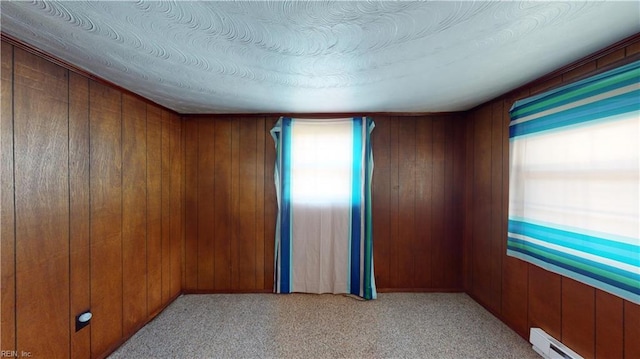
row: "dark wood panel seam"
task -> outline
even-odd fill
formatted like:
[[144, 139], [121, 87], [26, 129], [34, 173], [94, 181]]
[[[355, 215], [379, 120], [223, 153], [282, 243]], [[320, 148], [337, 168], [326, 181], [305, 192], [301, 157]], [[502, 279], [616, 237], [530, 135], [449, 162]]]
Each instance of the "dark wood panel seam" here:
[[[200, 121], [195, 119], [196, 141], [196, 159], [195, 163], [196, 179], [196, 184], [195, 188], [196, 194], [195, 212], [196, 224], [196, 250], [197, 250], [195, 258], [196, 262], [196, 283], [195, 287], [198, 288], [199, 286], [199, 259], [200, 247], [199, 218], [199, 166], [200, 142], [199, 127]], [[214, 268], [215, 271], [215, 265]]]
[[[67, 69], [67, 144], [67, 188], [68, 194], [67, 199], [69, 211], [68, 216], [68, 244], [70, 252], [68, 259], [69, 264], [68, 267], [68, 276], [71, 281], [72, 275], [71, 237], [72, 233], [71, 228], [71, 175], [70, 150], [71, 145], [70, 126], [70, 115], [71, 99], [70, 97], [71, 77]], [[69, 311], [67, 318], [71, 318], [72, 307], [71, 303], [73, 302], [72, 293], [72, 284], [69, 283], [68, 291], [69, 293], [69, 299], [68, 303]], [[69, 326], [67, 326], [67, 330], [69, 330], [69, 357], [72, 358], [72, 342], [73, 334], [71, 331]]]
[[146, 276], [145, 285], [146, 297], [145, 306], [146, 307], [145, 311], [147, 318], [149, 315], [149, 272], [148, 255], [149, 251], [148, 248], [149, 226], [149, 203], [148, 199], [149, 195], [149, 170], [148, 155], [149, 151], [148, 130], [148, 106], [149, 105], [145, 104], [145, 203], [145, 253], [145, 278]]
[[[88, 246], [89, 264], [88, 268], [89, 286], [89, 307], [91, 307], [93, 303], [92, 296], [92, 275], [91, 271], [92, 267], [91, 263], [92, 259], [91, 257], [92, 249], [92, 205], [91, 176], [91, 157], [92, 153], [91, 146], [91, 91], [92, 81], [88, 80], [87, 87], [87, 123], [88, 149], [89, 155], [88, 162], [88, 197], [89, 203], [88, 212], [89, 210], [88, 219], [89, 233]], [[89, 335], [89, 352], [92, 353], [92, 339], [93, 335]]]
[[159, 253], [160, 261], [160, 301], [161, 305], [165, 304], [162, 301], [163, 294], [164, 275], [163, 258], [163, 243], [164, 239], [163, 234], [163, 219], [164, 221], [163, 209], [164, 199], [163, 201], [164, 175], [163, 159], [164, 153], [163, 134], [164, 124], [163, 113], [164, 112], [160, 111], [160, 135], [160, 170], [159, 174], [160, 180], [160, 224], [159, 222], [160, 230], [160, 255]]
[[119, 92], [120, 101], [120, 180], [120, 215], [121, 219], [120, 226], [120, 230], [121, 274], [121, 295], [122, 299], [121, 312], [121, 333], [125, 333], [125, 292], [125, 268], [124, 261], [125, 256], [124, 243], [124, 224], [125, 222], [123, 210], [124, 192], [125, 189], [123, 180], [125, 169], [123, 158], [124, 156], [124, 143], [125, 139], [124, 134], [124, 114], [125, 108], [123, 101], [122, 92]]
[[15, 183], [16, 173], [16, 165], [15, 146], [16, 142], [15, 129], [15, 72], [16, 74], [15, 65], [15, 47], [12, 52], [12, 97], [12, 142], [12, 159], [13, 203], [13, 257], [13, 267], [14, 265], [13, 274], [14, 278], [13, 280], [14, 312], [13, 318], [14, 330], [14, 342], [13, 347], [17, 350], [17, 292], [17, 226], [16, 187]]

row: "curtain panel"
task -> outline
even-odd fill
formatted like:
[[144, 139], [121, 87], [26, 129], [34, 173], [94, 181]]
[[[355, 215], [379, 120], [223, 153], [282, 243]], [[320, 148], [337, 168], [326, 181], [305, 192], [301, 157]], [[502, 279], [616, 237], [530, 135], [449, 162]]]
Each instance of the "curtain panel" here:
[[510, 169], [508, 236], [507, 254], [619, 296], [640, 305], [640, 213], [639, 209], [640, 163], [639, 149], [640, 133], [640, 61], [630, 64], [530, 98], [516, 102], [510, 111]]
[[281, 117], [271, 131], [276, 147], [276, 159], [274, 175], [278, 206], [275, 245], [274, 293], [289, 293], [294, 292], [350, 294], [367, 299], [376, 299], [373, 260], [373, 243], [371, 213], [371, 182], [373, 167], [373, 160], [370, 135], [375, 125], [371, 118], [361, 117], [342, 119], [304, 119]]

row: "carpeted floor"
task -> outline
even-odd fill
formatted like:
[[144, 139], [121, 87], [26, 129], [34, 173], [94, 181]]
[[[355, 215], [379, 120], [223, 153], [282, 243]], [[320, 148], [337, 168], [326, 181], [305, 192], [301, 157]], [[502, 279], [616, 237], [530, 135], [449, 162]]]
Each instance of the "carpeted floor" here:
[[288, 295], [258, 294], [185, 295], [180, 297], [153, 321], [143, 328], [109, 358], [476, 358], [540, 358], [523, 339], [466, 295], [461, 293], [382, 293], [377, 300], [363, 301], [346, 296], [332, 295], [292, 294]]

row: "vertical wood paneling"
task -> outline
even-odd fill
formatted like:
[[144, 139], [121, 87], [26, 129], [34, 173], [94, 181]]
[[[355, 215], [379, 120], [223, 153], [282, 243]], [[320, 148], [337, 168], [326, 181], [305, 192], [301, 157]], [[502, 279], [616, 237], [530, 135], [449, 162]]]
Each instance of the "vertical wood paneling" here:
[[147, 243], [147, 221], [146, 198], [147, 178], [146, 161], [147, 157], [146, 138], [146, 105], [136, 98], [130, 95], [123, 95], [122, 102], [122, 110], [123, 114], [122, 123], [122, 168], [123, 174], [122, 199], [122, 226], [123, 286], [123, 326], [124, 334], [132, 333], [147, 318], [147, 263], [146, 259]]
[[[172, 296], [181, 290], [183, 227], [183, 144], [178, 115], [167, 112], [170, 125], [170, 185], [172, 182], [170, 222], [172, 245], [169, 257], [162, 258], [161, 247], [162, 145], [161, 108], [147, 104], [135, 96], [90, 80], [22, 50], [16, 50], [2, 41], [2, 217], [2, 267], [2, 350], [20, 349], [30, 352], [33, 357], [104, 357], [137, 328], [153, 317], [171, 297], [162, 302], [162, 260], [171, 263]], [[91, 324], [76, 332], [75, 316], [87, 309], [93, 312]], [[145, 116], [149, 107], [149, 131]]]
[[170, 181], [171, 185], [170, 192], [170, 255], [169, 259], [170, 265], [169, 299], [176, 297], [181, 292], [182, 282], [182, 257], [183, 231], [182, 222], [183, 218], [182, 213], [183, 208], [182, 203], [182, 183], [181, 179], [183, 175], [182, 163], [181, 138], [181, 126], [178, 117], [172, 114], [170, 126], [170, 154], [171, 158], [170, 171]]
[[14, 165], [13, 158], [14, 154], [13, 137], [13, 59], [14, 47], [2, 41], [0, 53], [1, 57], [0, 84], [1, 97], [0, 120], [0, 149], [1, 153], [0, 162], [0, 216], [0, 286], [2, 290], [0, 294], [0, 347], [4, 350], [16, 350], [15, 325], [15, 246], [14, 227], [15, 223], [14, 202]]
[[591, 287], [576, 281], [569, 278], [562, 277], [562, 316], [561, 320], [562, 326], [562, 342], [585, 358], [593, 358], [595, 355], [595, 289]]
[[376, 281], [376, 285], [380, 288], [391, 288], [391, 283], [390, 277], [391, 273], [390, 267], [391, 263], [390, 252], [391, 248], [390, 244], [391, 240], [390, 231], [390, 203], [392, 190], [390, 185], [391, 177], [390, 136], [390, 120], [386, 117], [375, 118], [376, 126], [371, 136], [372, 142], [372, 151], [374, 155], [374, 170], [372, 178], [372, 217], [376, 219], [373, 224], [374, 242], [374, 272]]
[[402, 139], [399, 143], [398, 155], [399, 161], [399, 169], [398, 173], [399, 183], [398, 198], [399, 210], [397, 238], [393, 238], [398, 248], [398, 262], [397, 271], [398, 275], [394, 283], [400, 288], [410, 288], [414, 287], [415, 270], [414, 265], [416, 258], [414, 258], [415, 214], [415, 154], [416, 150], [415, 135], [415, 118], [407, 118], [399, 122], [398, 137]]
[[[16, 303], [16, 330], [17, 348], [28, 348], [32, 355], [40, 357], [64, 357], [70, 354], [69, 317], [69, 199], [68, 164], [68, 71], [22, 50], [15, 49], [14, 113], [15, 183], [15, 217]], [[58, 330], [42, 330], [42, 318], [47, 318], [47, 325]]]
[[[408, 273], [400, 271], [401, 262], [400, 255], [401, 250], [398, 239], [401, 216], [399, 209], [400, 187], [399, 169], [401, 160], [399, 154], [399, 122], [397, 117], [389, 117], [389, 137], [390, 143], [389, 147], [390, 171], [390, 179], [389, 216], [389, 235], [388, 239], [389, 271], [389, 288], [397, 288], [401, 285], [399, 279], [403, 274]], [[376, 250], [374, 245], [374, 251]]]
[[[186, 213], [185, 218], [185, 284], [183, 289], [188, 290], [198, 290], [198, 259], [199, 255], [198, 246], [198, 191], [199, 187], [198, 168], [198, 120], [189, 119], [184, 121], [185, 141], [185, 209]], [[213, 283], [212, 279], [209, 283]]]
[[[231, 168], [230, 195], [231, 202], [230, 205], [230, 218], [229, 229], [231, 233], [229, 244], [229, 266], [230, 286], [231, 290], [239, 290], [239, 283], [240, 279], [239, 272], [239, 256], [247, 253], [240, 253], [239, 247], [244, 239], [239, 237], [239, 209], [240, 205], [239, 200], [240, 195], [239, 191], [240, 187], [240, 159], [239, 155], [240, 151], [240, 124], [244, 121], [241, 117], [231, 123], [231, 160], [230, 164]], [[251, 225], [248, 220], [244, 225]]]
[[541, 328], [550, 335], [559, 340], [562, 338], [561, 317], [562, 317], [561, 284], [561, 277], [554, 273], [549, 272], [539, 267], [533, 265], [529, 265], [529, 278], [528, 282], [529, 286], [528, 290], [529, 294], [529, 327], [537, 327]]
[[[433, 209], [434, 186], [434, 138], [433, 134], [434, 128], [432, 118], [424, 118], [416, 121], [416, 188], [415, 192], [417, 200], [415, 204], [416, 219], [415, 221], [416, 247], [414, 252], [416, 257], [415, 269], [417, 274], [415, 285], [420, 288], [429, 288], [432, 284], [432, 267], [436, 267], [433, 246], [433, 223], [432, 218], [436, 216]], [[377, 172], [379, 154], [374, 152], [376, 162], [374, 165]], [[388, 181], [380, 190], [388, 193]], [[381, 219], [376, 218], [375, 224]]]
[[624, 359], [640, 358], [640, 340], [637, 339], [640, 338], [640, 305], [635, 304], [625, 300], [623, 309], [624, 311]]
[[[638, 325], [629, 326], [621, 310], [622, 300], [588, 286], [549, 272], [520, 260], [505, 255], [508, 208], [508, 127], [509, 121], [508, 110], [515, 101], [585, 77], [598, 68], [610, 65], [637, 51], [628, 49], [640, 49], [637, 42], [624, 48], [615, 49], [598, 58], [551, 78], [482, 105], [466, 114], [467, 134], [467, 171], [474, 170], [467, 177], [464, 202], [474, 204], [465, 206], [464, 215], [466, 223], [463, 230], [463, 267], [465, 287], [472, 296], [497, 315], [523, 337], [528, 338], [530, 326], [539, 326], [586, 357], [598, 357], [602, 358], [627, 356], [636, 349], [627, 349], [627, 345], [636, 345], [639, 341], [626, 342], [627, 334], [623, 335], [623, 327], [633, 331]], [[490, 189], [485, 184], [484, 178], [478, 178], [477, 170], [487, 167], [491, 168]], [[484, 146], [491, 146], [491, 157], [488, 161], [478, 149]], [[490, 208], [491, 214], [489, 223], [481, 219], [483, 207]], [[482, 279], [484, 275], [477, 270], [489, 267], [490, 286]], [[486, 129], [482, 123], [487, 117], [491, 123], [490, 130]], [[492, 114], [485, 114], [488, 106], [493, 106]], [[501, 272], [494, 267], [501, 261]], [[501, 165], [502, 175], [497, 172]], [[500, 150], [498, 141], [503, 141]], [[486, 242], [484, 234], [489, 233]], [[627, 352], [622, 353], [623, 345]], [[492, 249], [487, 252], [487, 245]]]
[[214, 192], [215, 186], [214, 175], [216, 170], [215, 163], [215, 122], [202, 119], [198, 123], [198, 151], [197, 156], [198, 166], [197, 173], [198, 177], [197, 182], [197, 197], [198, 239], [197, 247], [198, 253], [198, 289], [203, 290], [215, 289], [214, 280], [214, 241], [215, 235], [214, 210], [218, 199], [214, 197]]
[[453, 157], [455, 161], [453, 175], [453, 195], [455, 206], [451, 235], [453, 258], [455, 273], [454, 277], [455, 288], [460, 290], [464, 287], [463, 262], [464, 230], [465, 216], [464, 218], [465, 206], [466, 181], [468, 176], [466, 164], [466, 145], [467, 147], [466, 134], [467, 129], [462, 116], [460, 115], [455, 117], [454, 132], [454, 155]]
[[237, 158], [238, 167], [237, 181], [233, 181], [238, 187], [232, 189], [232, 193], [236, 193], [234, 217], [234, 226], [236, 231], [234, 257], [234, 273], [233, 284], [240, 290], [250, 290], [255, 289], [258, 268], [256, 266], [256, 243], [257, 215], [256, 210], [257, 200], [257, 155], [258, 151], [257, 128], [258, 121], [248, 119], [237, 121], [238, 131], [237, 147], [233, 149], [238, 151]]
[[606, 292], [596, 289], [595, 298], [595, 358], [623, 358], [623, 300]]
[[91, 326], [88, 326], [77, 332], [75, 330], [75, 318], [78, 314], [90, 309], [91, 302], [90, 293], [90, 194], [89, 179], [90, 163], [89, 132], [89, 83], [87, 79], [74, 73], [70, 73], [69, 84], [69, 157], [70, 223], [70, 306], [71, 358], [89, 358], [91, 350], [90, 346]]
[[486, 259], [491, 257], [491, 229], [490, 225], [491, 221], [491, 135], [491, 116], [492, 112], [491, 103], [481, 107], [474, 119], [474, 142], [473, 183], [473, 200], [472, 204], [473, 218], [472, 251], [471, 265], [472, 273], [472, 290], [482, 304], [495, 306], [496, 303], [491, 303], [491, 262]]
[[432, 211], [431, 232], [433, 240], [431, 242], [431, 278], [433, 287], [438, 288], [445, 288], [444, 278], [445, 276], [444, 272], [447, 267], [447, 261], [451, 259], [445, 257], [445, 243], [449, 240], [445, 221], [446, 219], [444, 211], [446, 198], [445, 197], [446, 186], [445, 169], [445, 165], [446, 127], [445, 118], [438, 117], [434, 119], [432, 127], [433, 131], [432, 158], [433, 162], [432, 171], [432, 190], [433, 188], [431, 203]]
[[[456, 210], [461, 210], [463, 196], [460, 190], [464, 168], [464, 141], [455, 139], [456, 134], [464, 137], [464, 125], [456, 116], [397, 118], [375, 117], [376, 127], [373, 133], [373, 146], [375, 165], [373, 184], [374, 257], [377, 286], [383, 290], [394, 288], [408, 290], [461, 289], [460, 255], [461, 223], [450, 218]], [[215, 283], [210, 287], [184, 287], [188, 291], [220, 292], [271, 290], [273, 283], [273, 241], [277, 209], [273, 179], [275, 148], [269, 132], [275, 120], [258, 117], [221, 116], [213, 118], [202, 117], [185, 120], [186, 138], [199, 138], [198, 144], [186, 145], [187, 177], [187, 205], [193, 225], [187, 227], [187, 252], [185, 268], [191, 268], [186, 283], [213, 277]], [[431, 238], [431, 228], [425, 228], [425, 217], [437, 227], [437, 238]], [[436, 286], [430, 281], [433, 272], [440, 275]], [[437, 190], [431, 188], [434, 176], [438, 182]], [[433, 158], [437, 158], [437, 166], [432, 166]], [[439, 261], [437, 266], [432, 263], [432, 259]]]
[[[529, 333], [528, 322], [528, 264], [521, 260], [506, 255], [506, 238], [503, 242], [502, 256], [503, 256], [501, 279], [502, 279], [502, 285], [501, 312], [505, 321], [519, 334], [524, 337], [528, 337]], [[503, 122], [502, 126], [503, 134], [503, 149], [504, 153], [503, 158], [503, 228], [502, 232], [505, 236], [507, 232], [508, 212], [509, 180], [509, 164], [508, 147], [509, 149], [508, 129], [510, 121], [509, 112], [510, 108], [516, 100], [524, 98], [528, 96], [528, 89], [504, 98], [502, 110], [503, 112]]]
[[162, 206], [161, 198], [162, 194], [162, 110], [155, 106], [147, 105], [147, 298], [148, 302], [147, 306], [149, 315], [153, 315], [161, 309], [162, 305]]
[[170, 286], [171, 280], [171, 210], [171, 189], [172, 185], [171, 180], [171, 129], [172, 127], [170, 115], [167, 111], [163, 110], [161, 116], [161, 279], [161, 294], [162, 304], [168, 302], [171, 296]]
[[463, 201], [465, 210], [464, 216], [462, 246], [463, 254], [462, 258], [463, 286], [466, 292], [475, 296], [475, 292], [473, 286], [473, 259], [475, 255], [473, 244], [474, 220], [474, 211], [472, 210], [474, 201], [474, 155], [475, 123], [477, 115], [477, 111], [467, 114], [467, 120], [465, 126], [465, 165], [466, 173], [464, 187], [464, 197]]
[[444, 262], [441, 288], [461, 288], [461, 265], [460, 254], [462, 247], [459, 214], [463, 212], [460, 203], [461, 196], [459, 195], [463, 186], [461, 174], [462, 162], [462, 150], [464, 142], [459, 140], [461, 137], [460, 129], [461, 121], [456, 117], [452, 118], [444, 118], [445, 128], [445, 159], [444, 163], [445, 197], [444, 206], [442, 211], [444, 214], [445, 232], [442, 237]]
[[490, 263], [489, 271], [490, 275], [490, 302], [496, 312], [500, 310], [501, 303], [502, 279], [501, 281], [502, 260], [504, 256], [502, 249], [507, 237], [503, 227], [503, 219], [505, 215], [502, 210], [503, 181], [503, 125], [504, 123], [502, 118], [503, 114], [502, 101], [496, 101], [492, 103], [491, 116], [491, 178], [490, 218], [490, 255], [493, 259]]
[[265, 120], [261, 118], [257, 120], [255, 132], [256, 138], [256, 147], [255, 170], [254, 180], [256, 184], [255, 204], [256, 212], [255, 251], [256, 260], [254, 269], [256, 276], [253, 288], [260, 289], [264, 289], [265, 271], [265, 209], [265, 191], [264, 187], [265, 165], [265, 135], [266, 131], [265, 126]]
[[122, 210], [121, 99], [121, 93], [104, 85], [90, 81], [90, 146], [91, 219], [91, 294], [93, 314], [91, 336], [92, 355], [96, 356], [106, 351], [122, 337], [122, 310], [123, 306], [122, 285], [123, 276], [122, 267]]
[[215, 201], [214, 205], [215, 209], [213, 221], [215, 229], [213, 236], [215, 241], [213, 251], [215, 253], [214, 274], [214, 283], [217, 290], [227, 291], [231, 289], [231, 237], [233, 234], [233, 229], [231, 225], [232, 196], [232, 166], [231, 162], [232, 152], [232, 136], [233, 120], [215, 120], [214, 155], [215, 153], [214, 168], [215, 187], [214, 190]]

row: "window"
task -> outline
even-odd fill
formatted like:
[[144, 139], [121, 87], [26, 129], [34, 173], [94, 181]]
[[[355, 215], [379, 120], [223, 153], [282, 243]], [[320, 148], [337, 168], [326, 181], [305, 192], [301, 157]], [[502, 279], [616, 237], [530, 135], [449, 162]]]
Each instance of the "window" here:
[[281, 118], [272, 130], [277, 152], [274, 177], [278, 200], [278, 214], [276, 226], [275, 250], [274, 291], [278, 293], [302, 292], [313, 293], [350, 293], [370, 300], [376, 297], [373, 263], [371, 211], [371, 179], [373, 164], [370, 142], [370, 135], [374, 125], [371, 119], [364, 117], [318, 120]]
[[640, 61], [516, 103], [511, 110], [510, 139], [510, 174], [508, 254], [640, 304]]

